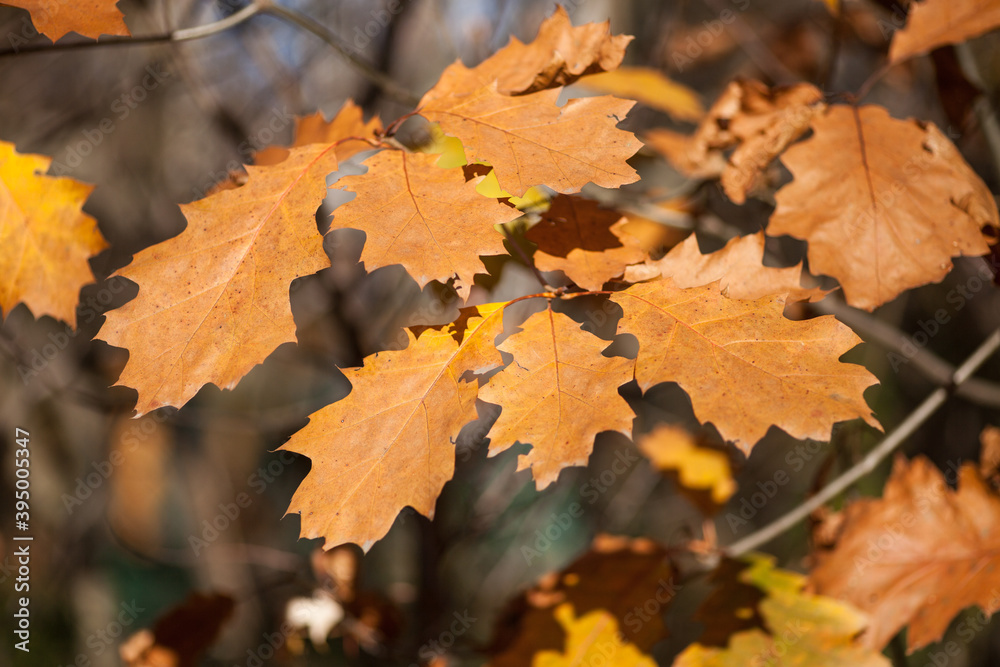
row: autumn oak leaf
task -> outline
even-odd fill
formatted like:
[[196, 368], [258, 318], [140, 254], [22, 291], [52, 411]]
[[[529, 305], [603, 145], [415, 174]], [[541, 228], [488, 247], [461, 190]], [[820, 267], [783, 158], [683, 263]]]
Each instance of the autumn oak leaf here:
[[561, 91], [553, 89], [516, 97], [501, 95], [495, 82], [472, 91], [461, 88], [432, 89], [421, 102], [419, 112], [425, 118], [440, 125], [443, 130], [461, 141], [469, 162], [486, 162], [493, 166], [501, 188], [515, 196], [523, 196], [531, 186], [546, 185], [559, 192], [574, 193], [590, 182], [603, 187], [614, 188], [638, 180], [638, 175], [626, 161], [639, 150], [641, 144], [632, 133], [616, 128], [636, 102], [605, 96], [571, 100], [561, 107], [556, 104]]
[[474, 274], [487, 271], [478, 256], [504, 254], [503, 236], [492, 227], [520, 217], [519, 211], [496, 200], [478, 194], [475, 189], [482, 176], [467, 182], [461, 168], [443, 168], [436, 166], [438, 155], [389, 150], [384, 150], [367, 159], [368, 173], [361, 175], [343, 177], [336, 185], [359, 196], [334, 211], [333, 227], [360, 229], [367, 235], [361, 259], [369, 270], [393, 264], [401, 264], [421, 286], [433, 280], [444, 282], [454, 275], [459, 277], [458, 292], [465, 297], [472, 284]]
[[477, 382], [461, 379], [466, 372], [482, 372], [503, 364], [493, 342], [502, 330], [503, 303], [479, 306], [474, 315], [465, 319], [459, 342], [455, 328], [423, 329], [419, 338], [408, 332], [409, 346], [404, 350], [379, 353], [363, 367], [344, 371], [353, 386], [349, 396], [312, 414], [309, 423], [281, 447], [311, 458], [312, 468], [292, 498], [288, 513], [301, 513], [302, 538], [324, 537], [326, 550], [350, 541], [367, 550], [388, 532], [399, 511], [408, 505], [425, 516], [433, 517], [437, 497], [454, 472], [455, 454], [454, 439], [464, 425], [476, 419]]
[[687, 289], [678, 289], [670, 278], [634, 285], [609, 297], [625, 311], [617, 331], [636, 335], [640, 345], [634, 375], [643, 391], [660, 382], [675, 382], [690, 395], [694, 412], [699, 421], [713, 423], [723, 438], [736, 444], [747, 455], [773, 424], [799, 439], [829, 440], [834, 422], [861, 418], [874, 427], [879, 427], [863, 397], [864, 390], [878, 380], [863, 366], [838, 362], [839, 358], [862, 340], [830, 315], [797, 322], [783, 317], [784, 296], [770, 296], [755, 300], [734, 300], [721, 295], [717, 284]]
[[[292, 148], [312, 144], [328, 144], [339, 142], [335, 149], [338, 161], [343, 162], [360, 152], [373, 149], [373, 145], [359, 139], [372, 138], [383, 129], [380, 119], [376, 116], [364, 122], [362, 109], [349, 98], [331, 121], [326, 121], [319, 112], [296, 119]], [[287, 148], [276, 146], [269, 146], [255, 154], [254, 163], [259, 166], [276, 164], [287, 158], [289, 152]], [[351, 137], [358, 137], [358, 140], [347, 140]]]
[[48, 37], [54, 42], [72, 31], [86, 37], [97, 39], [102, 35], [130, 36], [130, 33], [124, 22], [122, 12], [116, 8], [118, 0], [73, 0], [69, 2], [53, 2], [49, 0], [4, 0], [1, 4], [26, 9], [30, 13], [32, 22], [38, 31]]
[[958, 43], [1000, 27], [1000, 5], [994, 0], [923, 0], [910, 3], [906, 26], [894, 33], [890, 48], [889, 61], [894, 64], [944, 45]]
[[825, 296], [826, 292], [818, 288], [801, 287], [802, 262], [793, 267], [777, 268], [763, 266], [766, 239], [762, 231], [751, 235], [733, 238], [720, 250], [705, 254], [700, 252], [696, 235], [692, 234], [659, 260], [647, 260], [644, 264], [628, 266], [625, 273], [625, 281], [638, 282], [655, 278], [659, 276], [672, 277], [675, 285], [682, 288], [697, 287], [718, 281], [721, 292], [726, 296], [736, 299], [756, 299], [771, 295], [787, 294], [790, 301], [817, 301]]
[[990, 251], [980, 229], [1000, 224], [996, 203], [987, 187], [962, 158], [957, 149], [933, 124], [892, 119], [884, 108], [873, 106], [856, 108], [839, 104], [812, 119], [813, 136], [787, 150], [781, 158], [795, 178], [776, 193], [777, 206], [765, 231], [772, 236], [785, 234], [809, 241], [808, 256], [812, 273], [834, 276], [841, 284], [848, 304], [870, 311], [913, 287], [940, 281], [952, 268], [951, 257], [983, 255]]
[[543, 489], [556, 480], [562, 468], [585, 465], [592, 451], [595, 436], [601, 431], [616, 431], [627, 434], [631, 431], [632, 411], [617, 389], [632, 379], [632, 361], [621, 357], [606, 357], [601, 354], [608, 343], [581, 329], [580, 325], [565, 315], [548, 309], [530, 316], [517, 332], [508, 337], [498, 348], [513, 355], [514, 360], [480, 390], [480, 399], [502, 406], [502, 412], [488, 434], [491, 439], [489, 455], [494, 456], [518, 442], [530, 443], [533, 449], [519, 457], [518, 470], [531, 469], [537, 488]]
[[52, 160], [46, 156], [17, 153], [13, 144], [0, 141], [0, 269], [0, 307], [6, 314], [19, 303], [25, 303], [35, 316], [49, 315], [76, 326], [76, 308], [81, 287], [94, 281], [88, 260], [107, 246], [93, 218], [82, 212], [82, 206], [94, 187], [69, 178], [44, 175]]
[[1000, 498], [982, 479], [972, 464], [963, 465], [958, 474], [958, 490], [952, 490], [939, 470], [926, 458], [918, 457], [909, 462], [898, 456], [881, 498], [860, 500], [847, 507], [838, 539], [832, 551], [821, 554], [810, 579], [817, 592], [847, 601], [871, 615], [873, 623], [861, 640], [872, 649], [882, 649], [898, 631], [908, 624], [907, 643], [910, 652], [940, 639], [951, 622], [963, 609], [977, 604], [988, 616], [1000, 609]]
[[139, 284], [138, 298], [109, 313], [99, 337], [111, 345], [128, 349], [131, 355], [118, 383], [138, 390], [138, 416], [165, 405], [182, 406], [208, 382], [229, 389], [280, 345], [295, 340], [295, 326], [289, 300], [289, 285], [295, 278], [310, 275], [330, 265], [316, 224], [315, 213], [326, 195], [326, 176], [339, 166], [332, 146], [316, 145], [292, 149], [287, 161], [268, 167], [247, 166], [249, 180], [242, 188], [221, 191], [204, 199], [180, 206], [189, 224], [180, 235], [142, 251], [118, 274]]

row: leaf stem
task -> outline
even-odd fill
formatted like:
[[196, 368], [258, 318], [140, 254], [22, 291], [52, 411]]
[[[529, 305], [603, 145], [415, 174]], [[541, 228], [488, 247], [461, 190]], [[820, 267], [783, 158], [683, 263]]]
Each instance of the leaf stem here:
[[955, 372], [948, 387], [940, 387], [932, 393], [879, 445], [868, 453], [864, 458], [825, 487], [821, 491], [773, 522], [727, 547], [724, 552], [729, 556], [737, 557], [762, 545], [788, 530], [815, 510], [842, 492], [876, 468], [878, 464], [902, 443], [940, 407], [954, 390], [965, 382], [1000, 346], [1000, 328], [992, 333]]

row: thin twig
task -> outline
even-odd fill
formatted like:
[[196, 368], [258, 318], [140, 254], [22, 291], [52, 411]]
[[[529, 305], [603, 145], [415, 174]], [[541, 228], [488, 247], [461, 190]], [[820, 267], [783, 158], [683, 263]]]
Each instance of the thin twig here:
[[775, 521], [727, 547], [725, 551], [729, 556], [736, 557], [765, 544], [788, 530], [807, 517], [815, 510], [839, 494], [876, 468], [878, 464], [903, 442], [946, 401], [953, 388], [960, 386], [1000, 347], [1000, 329], [998, 329], [958, 368], [952, 377], [952, 387], [939, 387], [890, 434], [860, 461], [816, 494]]
[[339, 54], [388, 95], [407, 106], [416, 106], [420, 98], [410, 91], [405, 89], [388, 76], [357, 56], [347, 48], [336, 34], [307, 15], [287, 7], [272, 3], [268, 0], [262, 10], [271, 15], [293, 24], [315, 35], [325, 42]]

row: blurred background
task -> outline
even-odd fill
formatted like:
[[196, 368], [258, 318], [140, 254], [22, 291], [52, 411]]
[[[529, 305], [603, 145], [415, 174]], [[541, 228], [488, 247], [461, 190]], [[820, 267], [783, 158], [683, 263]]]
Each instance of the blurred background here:
[[[352, 545], [322, 555], [318, 541], [298, 540], [299, 517], [284, 515], [292, 494], [309, 469], [308, 459], [275, 451], [316, 410], [346, 395], [350, 386], [338, 368], [358, 366], [365, 355], [391, 347], [405, 322], [447, 322], [456, 305], [443, 287], [421, 290], [398, 266], [367, 273], [359, 260], [364, 234], [346, 230], [325, 237], [332, 268], [292, 283], [291, 294], [300, 344], [280, 347], [229, 392], [208, 385], [189, 404], [131, 420], [136, 394], [115, 384], [128, 353], [94, 340], [106, 312], [135, 297], [136, 286], [112, 275], [138, 251], [179, 233], [186, 225], [177, 204], [200, 198], [260, 148], [291, 141], [294, 117], [320, 111], [329, 119], [350, 98], [388, 124], [413, 108], [388, 95], [316, 36], [269, 16], [258, 16], [218, 35], [182, 43], [106, 47], [0, 56], [0, 137], [21, 151], [52, 156], [58, 172], [97, 186], [85, 207], [111, 246], [91, 262], [97, 281], [81, 290], [77, 330], [20, 306], [4, 313], [0, 337], [0, 492], [5, 509], [12, 504], [15, 427], [30, 431], [32, 464], [31, 654], [15, 652], [9, 640], [0, 641], [0, 664], [110, 667], [144, 640], [139, 632], [185, 601], [204, 615], [193, 626], [220, 625], [218, 639], [196, 665], [479, 665], [507, 602], [546, 573], [578, 559], [598, 533], [648, 537], [669, 548], [712, 536], [700, 507], [642, 458], [620, 475], [602, 476], [633, 444], [623, 436], [600, 435], [588, 468], [569, 468], [543, 493], [514, 465], [523, 445], [487, 460], [485, 434], [496, 409], [466, 429], [457, 444], [457, 475], [444, 488], [433, 523], [407, 509], [366, 555]], [[820, 0], [581, 0], [566, 3], [574, 24], [610, 19], [612, 32], [634, 34], [625, 63], [656, 68], [697, 92], [706, 108], [737, 75], [776, 84], [807, 80], [832, 93], [857, 90], [884, 62], [891, 30], [901, 24], [901, 7], [891, 2], [846, 1], [836, 18]], [[865, 395], [888, 431], [935, 387], [933, 363], [957, 365], [1000, 323], [1000, 302], [982, 259], [960, 259], [945, 282], [913, 290], [868, 316], [830, 303], [794, 309], [793, 318], [835, 311], [869, 342], [844, 358], [867, 366], [882, 382]], [[507, 43], [511, 34], [527, 42], [556, 5], [549, 0], [404, 0], [392, 14], [380, 0], [284, 0], [334, 32], [351, 51], [419, 97], [456, 57], [472, 66]], [[931, 120], [947, 133], [994, 193], [999, 185], [994, 123], [1000, 77], [1000, 51], [995, 33], [894, 67], [881, 78], [865, 101], [886, 106], [894, 117]], [[732, 542], [780, 515], [862, 456], [881, 436], [860, 422], [841, 424], [831, 445], [810, 443], [789, 486], [736, 529], [724, 517], [781, 468], [798, 443], [774, 428], [748, 460], [694, 420], [686, 394], [669, 384], [624, 392], [637, 411], [636, 434], [664, 421], [682, 423], [729, 455], [740, 487], [713, 522], [719, 544]], [[614, 196], [624, 205], [653, 205], [668, 213], [643, 226], [645, 241], [655, 256], [696, 230], [704, 253], [721, 247], [729, 236], [763, 230], [773, 206], [768, 193], [739, 207], [729, 202], [716, 182], [690, 181], [645, 150], [631, 160], [643, 179]], [[908, 454], [925, 453], [943, 468], [978, 458], [981, 428], [998, 422], [1000, 362], [993, 360], [977, 375], [985, 381], [974, 396], [954, 397], [903, 447]], [[218, 21], [245, 6], [240, 0], [123, 0], [119, 6], [133, 35], [151, 35]], [[664, 613], [670, 637], [653, 652], [662, 665], [703, 632], [692, 611], [709, 587], [694, 579]], [[477, 281], [479, 300], [511, 298], [534, 288], [532, 273], [514, 258], [487, 261], [491, 274]], [[10, 639], [14, 605], [13, 510], [0, 515], [0, 631]], [[901, 364], [892, 358], [960, 285], [972, 294], [939, 333]], [[0, 6], [0, 50], [48, 41], [33, 32], [26, 11]], [[786, 568], [808, 569], [809, 526], [803, 524], [766, 546]], [[586, 514], [536, 558], [526, 558], [521, 547], [537, 545], [537, 532], [576, 501]], [[962, 647], [965, 664], [998, 664], [1000, 639], [989, 629]], [[622, 126], [637, 132], [654, 127], [693, 131], [661, 112], [638, 104]], [[787, 238], [768, 240], [769, 262], [788, 267], [803, 259], [805, 245]], [[886, 464], [851, 493], [879, 493], [887, 472]], [[412, 146], [427, 140], [427, 129], [412, 121], [399, 136]], [[318, 220], [348, 197], [334, 189]], [[789, 178], [777, 163], [767, 175], [775, 188]], [[364, 153], [345, 165], [341, 174], [363, 172]], [[103, 119], [112, 119], [112, 132], [93, 133]], [[598, 334], [611, 339], [614, 313]], [[602, 481], [593, 502], [585, 484]], [[898, 664], [924, 665], [917, 653]], [[566, 96], [592, 94], [576, 86]]]

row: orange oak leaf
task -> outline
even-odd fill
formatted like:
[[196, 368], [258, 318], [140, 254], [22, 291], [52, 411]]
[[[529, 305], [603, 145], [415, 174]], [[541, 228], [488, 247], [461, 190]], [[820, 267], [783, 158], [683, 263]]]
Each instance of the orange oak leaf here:
[[913, 287], [941, 280], [952, 268], [951, 258], [960, 255], [983, 255], [990, 251], [980, 228], [1000, 222], [995, 202], [987, 187], [964, 161], [955, 146], [932, 124], [892, 119], [883, 107], [869, 106], [859, 108], [837, 105], [812, 120], [813, 136], [785, 152], [782, 158], [795, 179], [776, 193], [777, 206], [766, 229], [768, 236], [786, 234], [809, 241], [808, 255], [812, 273], [832, 275], [841, 283], [848, 304], [870, 311]]
[[452, 326], [440, 329], [423, 329], [419, 337], [408, 331], [409, 346], [404, 350], [379, 353], [363, 367], [344, 371], [353, 386], [349, 396], [310, 415], [310, 423], [281, 447], [309, 457], [313, 466], [291, 500], [288, 513], [301, 513], [301, 537], [324, 537], [326, 550], [350, 541], [367, 550], [388, 532], [399, 511], [407, 506], [432, 519], [438, 494], [454, 472], [455, 450], [453, 442], [463, 426], [476, 419], [477, 382], [460, 379], [467, 372], [481, 372], [503, 364], [493, 342], [502, 330], [503, 304], [488, 304], [464, 315], [461, 334]]
[[361, 258], [368, 271], [391, 264], [401, 264], [421, 286], [433, 280], [445, 281], [457, 274], [459, 295], [467, 296], [476, 272], [486, 272], [479, 255], [504, 255], [503, 236], [492, 227], [520, 217], [519, 211], [492, 198], [481, 196], [475, 189], [482, 177], [466, 181], [461, 168], [443, 168], [435, 166], [440, 156], [386, 149], [365, 160], [369, 170], [366, 174], [341, 178], [337, 185], [359, 196], [334, 211], [333, 226], [339, 228], [348, 227], [364, 231], [367, 236]]
[[526, 238], [538, 246], [534, 256], [535, 266], [542, 271], [562, 271], [579, 286], [588, 290], [601, 290], [605, 282], [622, 275], [627, 265], [645, 258], [645, 252], [637, 240], [621, 230], [628, 220], [617, 212], [602, 208], [594, 201], [567, 195], [559, 195], [552, 199], [549, 208], [526, 234]]
[[952, 490], [939, 470], [923, 456], [909, 461], [898, 455], [881, 498], [859, 500], [846, 508], [840, 535], [832, 551], [818, 554], [818, 564], [810, 576], [816, 592], [848, 601], [871, 616], [873, 623], [861, 640], [870, 648], [881, 649], [906, 625], [909, 652], [940, 639], [953, 618], [968, 606], [977, 605], [989, 615], [1000, 609], [1000, 497], [980, 478], [974, 464], [965, 464], [958, 472], [958, 490]]
[[638, 175], [626, 161], [642, 146], [632, 133], [616, 128], [636, 102], [605, 96], [571, 100], [561, 107], [556, 104], [560, 94], [558, 88], [516, 97], [500, 95], [495, 82], [474, 90], [461, 87], [436, 87], [421, 101], [419, 113], [462, 142], [468, 162], [487, 162], [493, 166], [501, 189], [513, 195], [522, 197], [531, 186], [546, 185], [561, 193], [574, 193], [590, 182], [603, 187], [614, 188], [638, 180]]
[[565, 315], [548, 309], [533, 315], [499, 346], [501, 350], [512, 354], [515, 359], [480, 390], [480, 399], [502, 406], [502, 412], [490, 431], [489, 456], [494, 456], [518, 442], [531, 443], [532, 450], [519, 456], [518, 471], [530, 468], [538, 489], [543, 489], [556, 480], [562, 468], [585, 465], [592, 451], [595, 436], [602, 431], [630, 432], [633, 412], [616, 389], [632, 379], [632, 361], [621, 357], [606, 357], [601, 354], [608, 343], [581, 329], [580, 325]]
[[[562, 647], [566, 633], [557, 620], [555, 612], [562, 604], [571, 604], [578, 614], [583, 615], [599, 610], [607, 614], [619, 625], [621, 638], [645, 652], [650, 652], [655, 644], [669, 635], [663, 620], [663, 613], [673, 601], [681, 586], [666, 549], [648, 539], [598, 534], [587, 552], [560, 571], [546, 574], [533, 587], [511, 600], [497, 622], [491, 646], [491, 667], [520, 667], [530, 663], [532, 656], [541, 651], [557, 651]], [[526, 543], [519, 549], [529, 565], [542, 553]]]
[[958, 43], [1000, 27], [1000, 5], [994, 0], [925, 0], [910, 3], [906, 27], [894, 33], [890, 49], [889, 58], [891, 63], [897, 63], [943, 45]]
[[128, 36], [130, 33], [124, 22], [122, 13], [116, 8], [117, 0], [73, 0], [69, 2], [53, 2], [49, 0], [3, 0], [0, 4], [26, 9], [30, 13], [32, 22], [37, 30], [48, 37], [54, 42], [70, 32], [75, 32], [85, 37], [96, 39], [103, 35]]
[[[662, 129], [651, 130], [643, 138], [647, 145], [661, 153], [681, 172], [693, 178], [720, 178], [727, 197], [737, 203], [743, 203], [748, 193], [757, 188], [762, 173], [775, 157], [808, 130], [811, 117], [821, 109], [822, 92], [810, 84], [803, 83], [785, 87], [770, 88], [756, 80], [737, 80], [732, 82], [714, 104], [693, 135], [689, 136]], [[734, 147], [734, 151], [727, 160], [723, 151]]]
[[765, 237], [762, 231], [755, 234], [731, 239], [722, 250], [706, 254], [700, 252], [696, 236], [692, 234], [659, 260], [647, 260], [643, 265], [632, 265], [625, 270], [625, 281], [638, 282], [662, 276], [672, 277], [675, 285], [682, 288], [696, 287], [719, 281], [719, 288], [725, 296], [736, 299], [757, 299], [765, 296], [787, 293], [790, 301], [816, 301], [824, 297], [826, 292], [818, 288], [801, 287], [801, 262], [794, 267], [776, 268], [764, 266]]
[[52, 160], [46, 156], [17, 153], [13, 144], [0, 141], [0, 307], [6, 314], [20, 302], [26, 303], [36, 317], [48, 315], [76, 326], [76, 309], [80, 288], [94, 280], [88, 260], [107, 246], [92, 217], [82, 212], [82, 206], [94, 187], [69, 178], [44, 175]]
[[446, 68], [435, 87], [426, 94], [425, 101], [436, 99], [442, 91], [479, 88], [496, 82], [498, 91], [504, 95], [526, 94], [570, 84], [582, 76], [615, 69], [621, 64], [628, 44], [634, 37], [627, 35], [610, 35], [609, 21], [573, 26], [565, 9], [558, 5], [555, 12], [543, 21], [535, 39], [526, 45], [513, 36], [507, 45], [474, 68], [467, 68], [459, 60]]
[[696, 122], [704, 116], [705, 112], [697, 93], [689, 88], [668, 78], [659, 70], [641, 67], [622, 67], [614, 70], [586, 76], [579, 80], [578, 84], [588, 89], [636, 100], [641, 103], [664, 112], [680, 120]]
[[295, 328], [288, 295], [289, 284], [296, 278], [314, 273], [329, 265], [314, 216], [326, 193], [326, 175], [337, 169], [338, 163], [332, 146], [316, 145], [292, 149], [287, 161], [268, 167], [247, 166], [248, 182], [241, 188], [222, 191], [181, 207], [189, 225], [180, 235], [142, 251], [118, 274], [140, 285], [137, 298], [108, 314], [99, 337], [111, 345], [129, 349], [129, 360], [118, 383], [138, 390], [137, 415], [168, 405], [181, 407], [208, 382], [229, 389], [282, 343], [295, 341]]
[[617, 331], [635, 335], [640, 342], [634, 375], [643, 391], [660, 382], [675, 382], [690, 395], [695, 416], [702, 422], [712, 422], [724, 439], [733, 442], [747, 455], [773, 424], [795, 437], [829, 441], [833, 423], [860, 417], [874, 427], [879, 428], [862, 395], [864, 390], [878, 381], [864, 366], [838, 362], [839, 357], [862, 341], [849, 328], [828, 315], [798, 322], [783, 317], [784, 297], [770, 296], [755, 300], [734, 300], [721, 295], [717, 284], [681, 290], [668, 278], [634, 285], [609, 297], [625, 311]]
[[[363, 110], [349, 98], [331, 121], [326, 121], [320, 112], [296, 119], [292, 147], [303, 146], [318, 143], [326, 144], [343, 141], [335, 149], [338, 160], [342, 162], [362, 151], [374, 148], [368, 142], [357, 140], [341, 141], [350, 137], [373, 138], [375, 134], [383, 130], [381, 121], [377, 115], [365, 122], [363, 118]], [[259, 166], [276, 164], [287, 158], [289, 152], [287, 148], [276, 146], [269, 146], [255, 154], [254, 163]]]

